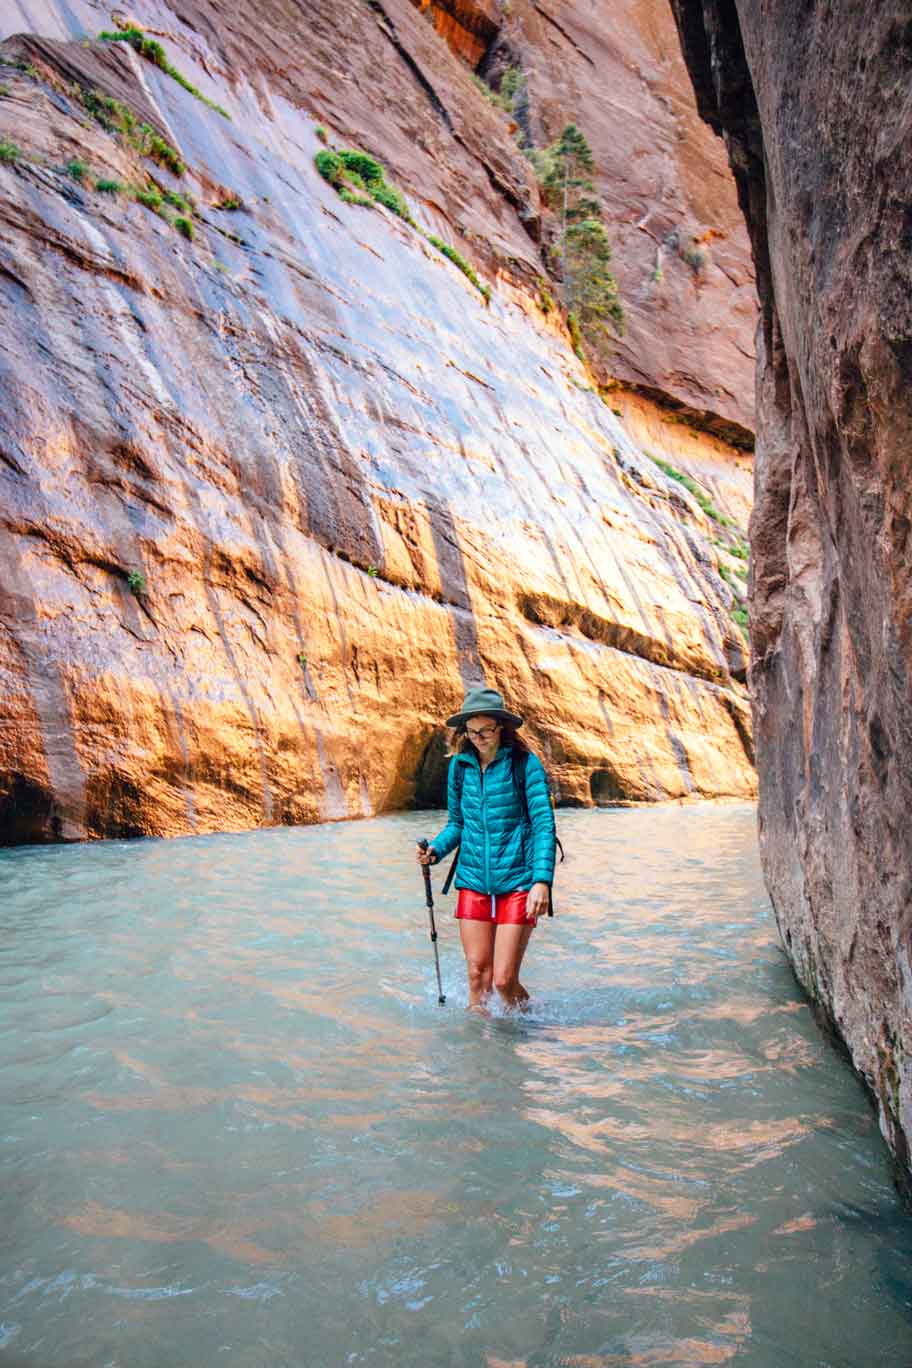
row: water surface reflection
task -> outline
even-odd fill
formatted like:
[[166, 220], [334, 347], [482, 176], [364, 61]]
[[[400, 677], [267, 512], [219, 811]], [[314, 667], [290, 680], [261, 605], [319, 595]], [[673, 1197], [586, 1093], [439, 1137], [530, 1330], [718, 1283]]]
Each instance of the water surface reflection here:
[[137, 1368], [375, 1365], [379, 1368], [604, 1368], [610, 1365], [868, 1366], [912, 1362], [912, 1263], [907, 1220], [895, 1202], [875, 1121], [858, 1084], [819, 1035], [778, 948], [756, 861], [752, 808], [709, 806], [560, 814], [570, 858], [560, 871], [560, 916], [537, 930], [528, 967], [535, 1008], [527, 1017], [468, 1018], [456, 927], [442, 918], [442, 963], [449, 1006], [439, 1010], [412, 840], [434, 825], [424, 813], [364, 823], [173, 841], [0, 852], [0, 1166], [0, 1361], [28, 1368], [86, 1365]]

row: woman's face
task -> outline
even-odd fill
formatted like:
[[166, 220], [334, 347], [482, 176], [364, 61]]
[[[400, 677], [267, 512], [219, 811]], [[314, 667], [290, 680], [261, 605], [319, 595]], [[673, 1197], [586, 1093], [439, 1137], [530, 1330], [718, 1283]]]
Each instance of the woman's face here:
[[472, 717], [466, 724], [466, 733], [477, 751], [481, 761], [488, 761], [496, 754], [499, 746], [502, 727], [493, 717], [481, 715]]

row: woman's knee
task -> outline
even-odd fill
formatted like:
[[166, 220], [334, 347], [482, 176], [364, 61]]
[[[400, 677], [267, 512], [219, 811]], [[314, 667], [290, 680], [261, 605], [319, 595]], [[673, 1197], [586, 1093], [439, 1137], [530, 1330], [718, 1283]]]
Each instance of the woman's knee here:
[[467, 960], [467, 968], [470, 981], [475, 982], [482, 983], [491, 976], [491, 961], [479, 957], [469, 957]]
[[518, 985], [518, 979], [515, 973], [506, 971], [498, 968], [494, 970], [493, 979], [493, 985], [496, 990], [503, 995], [508, 995], [515, 991]]

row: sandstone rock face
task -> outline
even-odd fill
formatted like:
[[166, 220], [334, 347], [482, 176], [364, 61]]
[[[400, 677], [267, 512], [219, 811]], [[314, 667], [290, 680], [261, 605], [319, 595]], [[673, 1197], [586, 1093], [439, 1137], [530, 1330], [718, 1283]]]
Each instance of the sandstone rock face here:
[[462, 56], [474, 68], [482, 61], [499, 31], [502, 20], [502, 7], [499, 0], [437, 0], [413, 0], [453, 51]]
[[912, 26], [907, 7], [836, 0], [797, 19], [793, 5], [742, 0], [737, 5], [674, 0], [683, 43], [703, 114], [726, 138], [753, 241], [762, 308], [756, 503], [752, 523], [752, 685], [759, 760], [761, 841], [766, 874], [786, 947], [804, 987], [822, 1004], [876, 1097], [883, 1129], [908, 1183], [912, 1100], [912, 859], [912, 770], [910, 766], [910, 671], [912, 667], [912, 493], [907, 470], [912, 432], [912, 111], [908, 97], [912, 58]]
[[614, 375], [652, 395], [676, 402], [725, 436], [753, 431], [756, 299], [749, 244], [721, 144], [699, 120], [670, 10], [664, 0], [615, 0], [609, 5], [594, 5], [588, 0], [511, 0], [487, 62], [494, 68], [511, 63], [524, 70], [528, 91], [528, 126], [536, 145], [546, 145], [571, 120], [580, 123], [592, 145], [627, 325], [609, 364]]
[[[77, 0], [66, 5], [0, 4], [0, 140], [16, 146], [0, 165], [0, 840], [197, 832], [349, 817], [440, 798], [443, 719], [468, 685], [488, 678], [524, 713], [563, 802], [591, 803], [754, 793], [744, 644], [733, 616], [726, 529], [642, 451], [698, 472], [721, 510], [744, 510], [751, 478], [740, 453], [666, 423], [631, 396], [603, 403], [535, 291], [537, 190], [508, 132], [439, 35], [409, 2], [288, 7], [223, 6], [140, 6], [134, 16], [225, 118], [127, 46], [91, 40], [106, 18]], [[322, 137], [383, 156], [422, 227], [457, 242], [492, 288], [491, 302], [417, 229], [385, 210], [344, 202], [313, 166]], [[149, 157], [149, 135], [111, 131], [125, 108], [172, 148], [177, 170]], [[146, 187], [145, 204], [111, 185]], [[38, 34], [14, 37], [26, 17]]]

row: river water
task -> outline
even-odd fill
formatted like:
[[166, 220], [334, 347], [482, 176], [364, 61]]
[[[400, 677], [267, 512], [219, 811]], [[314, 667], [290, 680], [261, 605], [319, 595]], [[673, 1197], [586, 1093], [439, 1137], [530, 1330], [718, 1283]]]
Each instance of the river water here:
[[762, 1368], [866, 1368], [912, 1364], [912, 1226], [896, 1200], [875, 1118], [857, 1080], [820, 1034], [781, 954], [758, 864], [753, 807], [711, 805], [559, 814], [568, 860], [559, 870], [556, 918], [536, 930], [523, 976], [535, 1002], [529, 1015], [468, 1015], [452, 898], [438, 900], [446, 1007], [438, 1007], [414, 838], [435, 832], [434, 814], [174, 841], [0, 851], [0, 1365], [16, 1368], [343, 1368], [598, 1368], [734, 1364]]

